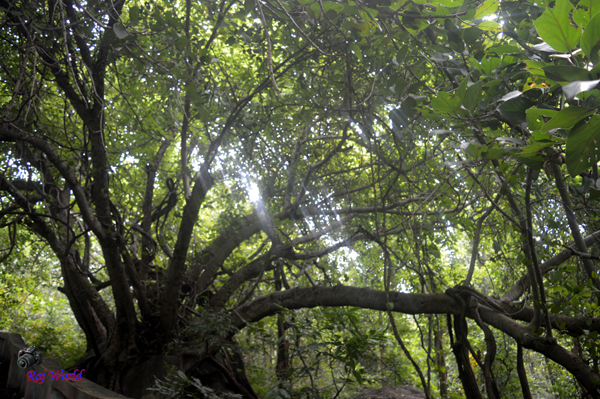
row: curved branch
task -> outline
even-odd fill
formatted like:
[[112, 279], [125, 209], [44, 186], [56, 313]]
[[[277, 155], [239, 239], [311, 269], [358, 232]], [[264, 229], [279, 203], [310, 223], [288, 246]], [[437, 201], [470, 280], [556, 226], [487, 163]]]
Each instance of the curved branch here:
[[166, 151], [171, 143], [170, 139], [162, 142], [153, 162], [146, 165], [146, 172], [147, 174], [146, 185], [142, 207], [143, 216], [141, 228], [145, 234], [142, 234], [142, 264], [140, 268], [139, 276], [141, 281], [145, 281], [148, 275], [149, 265], [153, 258], [148, 248], [155, 245], [152, 239], [151, 233], [152, 217], [152, 210], [155, 179], [158, 168]]
[[[549, 272], [567, 260], [574, 255], [570, 248], [576, 249], [576, 244], [572, 244], [568, 248], [563, 250], [539, 266], [542, 274]], [[524, 274], [501, 298], [502, 301], [512, 302], [521, 297], [529, 285], [530, 281], [528, 276]], [[584, 245], [589, 246], [600, 243], [600, 230], [599, 230], [584, 238]]]
[[89, 226], [96, 236], [100, 239], [105, 237], [105, 233], [100, 223], [96, 218], [88, 202], [83, 189], [72, 170], [60, 156], [56, 150], [44, 139], [36, 135], [28, 133], [17, 128], [6, 124], [0, 124], [0, 140], [5, 141], [12, 141], [21, 140], [26, 142], [43, 152], [69, 185], [72, 190], [85, 223]]
[[194, 227], [197, 220], [200, 207], [207, 193], [213, 185], [214, 181], [210, 175], [207, 169], [203, 167], [196, 177], [192, 193], [183, 210], [182, 220], [179, 230], [172, 257], [167, 270], [167, 278], [161, 302], [161, 327], [164, 335], [168, 335], [172, 333], [172, 328], [176, 320], [176, 310], [179, 293], [183, 280], [186, 264], [187, 253], [193, 232]]
[[[563, 206], [577, 250], [583, 253], [588, 253], [588, 249], [580, 230], [573, 210], [573, 206], [571, 200], [566, 184], [563, 178], [560, 166], [555, 162], [550, 162], [553, 174], [556, 181], [556, 185], [561, 197]], [[588, 276], [593, 282], [595, 288], [599, 291], [595, 294], [600, 302], [600, 282], [593, 263], [591, 259], [581, 258], [581, 261]]]
[[486, 209], [484, 213], [477, 221], [475, 233], [473, 238], [473, 242], [471, 258], [467, 276], [465, 280], [465, 285], [468, 286], [471, 284], [471, 280], [473, 275], [477, 258], [479, 254], [479, 247], [481, 236], [481, 231], [482, 225], [485, 220], [491, 213], [501, 196], [501, 194], [498, 194], [496, 200], [492, 202], [492, 205]]
[[[540, 305], [543, 311], [546, 327], [546, 335], [548, 338], [552, 338], [552, 330], [548, 312], [542, 274], [539, 265], [535, 243], [533, 239], [533, 219], [531, 207], [531, 190], [533, 182], [533, 176], [534, 172], [532, 168], [528, 168], [527, 174], [526, 187], [525, 203], [527, 219], [527, 236], [532, 262], [531, 268], [532, 267], [534, 274], [534, 279], [537, 283], [539, 292]], [[533, 288], [531, 292], [535, 292]]]
[[[460, 314], [461, 308], [455, 299], [445, 294], [413, 294], [389, 292], [389, 300], [386, 300], [386, 292], [367, 288], [350, 287], [339, 285], [332, 287], [295, 288], [290, 290], [271, 293], [233, 310], [230, 315], [233, 325], [240, 329], [265, 317], [273, 315], [285, 308], [290, 309], [313, 308], [319, 306], [351, 306], [387, 312], [386, 302], [392, 302], [394, 311], [407, 314]], [[600, 377], [579, 356], [560, 346], [555, 341], [531, 334], [527, 326], [522, 325], [508, 317], [481, 305], [478, 310], [482, 321], [504, 332], [526, 347], [544, 355], [567, 369], [588, 391], [595, 398], [600, 398], [598, 387], [594, 381], [600, 381]], [[467, 317], [474, 319], [474, 314], [469, 310]], [[211, 351], [211, 345], [202, 350]]]

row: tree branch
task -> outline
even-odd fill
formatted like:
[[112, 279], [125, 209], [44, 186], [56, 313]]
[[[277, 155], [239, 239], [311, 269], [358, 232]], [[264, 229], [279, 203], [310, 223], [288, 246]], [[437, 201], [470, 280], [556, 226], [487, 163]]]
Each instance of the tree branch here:
[[5, 124], [0, 124], [0, 140], [5, 141], [12, 141], [21, 140], [26, 142], [43, 152], [69, 185], [74, 195], [83, 218], [85, 222], [99, 239], [105, 237], [105, 233], [101, 225], [94, 215], [93, 211], [90, 207], [83, 189], [72, 170], [60, 156], [51, 144], [47, 141], [39, 136], [28, 133], [13, 126]]

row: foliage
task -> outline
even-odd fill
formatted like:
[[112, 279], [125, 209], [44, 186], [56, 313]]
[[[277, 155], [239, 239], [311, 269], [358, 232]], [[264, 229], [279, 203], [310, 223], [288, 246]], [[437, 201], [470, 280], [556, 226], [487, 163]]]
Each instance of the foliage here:
[[[141, 353], [195, 356], [194, 365], [240, 342], [257, 397], [351, 397], [363, 386], [408, 383], [422, 387], [428, 397], [518, 396], [530, 389], [539, 395], [597, 395], [600, 280], [598, 274], [600, 123], [600, 14], [594, 1], [335, 0], [198, 1], [0, 1], [2, 66], [0, 72], [0, 223], [1, 228], [0, 321], [2, 328], [22, 326], [17, 330], [52, 354], [79, 334], [49, 302], [68, 303], [90, 346], [105, 353], [95, 364], [99, 383], [112, 387], [111, 373], [133, 364]], [[194, 368], [174, 372], [169, 383], [157, 382], [157, 389], [177, 395], [215, 395]], [[247, 386], [243, 363], [227, 370], [238, 386]], [[61, 301], [37, 287], [48, 281], [60, 286]], [[64, 356], [70, 363], [83, 349], [78, 347]]]
[[65, 299], [50, 286], [56, 284], [58, 277], [51, 263], [44, 259], [45, 255], [45, 248], [37, 248], [34, 244], [30, 246], [23, 246], [18, 255], [13, 258], [13, 262], [5, 262], [3, 271], [0, 275], [0, 294], [3, 298], [0, 302], [0, 330], [20, 334], [26, 343], [37, 346], [46, 358], [56, 359], [62, 366], [67, 367], [74, 364], [85, 352], [85, 336], [70, 312], [69, 305]]
[[[204, 398], [208, 399], [241, 398], [241, 396], [235, 394], [217, 395], [213, 389], [204, 386], [199, 379], [193, 377], [190, 379], [181, 370], [170, 370], [171, 377], [166, 377], [166, 381], [162, 381], [156, 378], [155, 387], [149, 388], [148, 390], [156, 391], [169, 397], [176, 398], [191, 398], [195, 399]], [[195, 388], [200, 396], [185, 390], [190, 387]]]
[[191, 319], [187, 325], [181, 329], [181, 339], [175, 339], [166, 346], [165, 353], [177, 353], [185, 346], [190, 346], [199, 345], [211, 339], [222, 339], [226, 338], [234, 333], [235, 329], [232, 325], [230, 319], [226, 313], [222, 312], [211, 313], [206, 309], [202, 308], [195, 318]]

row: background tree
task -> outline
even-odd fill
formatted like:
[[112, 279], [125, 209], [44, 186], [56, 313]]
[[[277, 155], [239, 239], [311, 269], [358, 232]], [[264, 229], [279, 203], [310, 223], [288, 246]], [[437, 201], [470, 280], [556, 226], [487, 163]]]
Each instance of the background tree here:
[[[233, 339], [235, 334], [252, 346], [263, 333], [253, 327], [265, 317], [277, 314], [277, 356], [272, 394], [321, 392], [312, 373], [320, 364], [302, 354], [301, 336], [328, 349], [307, 355], [325, 354], [343, 366], [343, 375], [331, 375], [334, 394], [377, 367], [398, 372], [384, 361], [387, 348], [404, 354], [428, 397], [456, 392], [447, 374], [458, 376], [467, 397], [498, 397], [518, 386], [525, 397], [531, 396], [523, 358], [525, 353], [537, 352], [569, 372], [588, 395], [600, 397], [597, 348], [599, 287], [595, 251], [600, 183], [598, 174], [600, 82], [597, 5], [591, 1], [546, 3], [448, 0], [388, 1], [269, 1], [171, 2], [50, 0], [2, 2], [2, 72], [0, 137], [2, 153], [0, 184], [6, 260], [34, 237], [48, 245], [60, 266], [63, 283], [58, 289], [66, 296], [91, 351], [82, 360], [90, 378], [110, 388], [127, 392], [119, 378], [125, 371], [164, 351], [179, 356], [185, 376], [198, 377], [207, 363], [217, 367], [239, 394], [255, 398]], [[306, 320], [311, 311], [286, 311], [320, 307], [354, 307], [346, 311], [313, 310], [332, 332], [320, 335]], [[446, 356], [451, 346], [455, 365]]]

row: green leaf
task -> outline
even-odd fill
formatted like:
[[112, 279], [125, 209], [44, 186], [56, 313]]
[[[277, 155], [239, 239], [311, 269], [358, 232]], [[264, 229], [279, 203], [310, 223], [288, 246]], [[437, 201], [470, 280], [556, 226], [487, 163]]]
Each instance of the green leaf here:
[[513, 153], [512, 156], [514, 158], [531, 168], [538, 170], [542, 168], [545, 162], [544, 158], [536, 153], [534, 154], [529, 153], [524, 155]]
[[537, 61], [527, 60], [526, 63], [526, 69], [533, 75], [541, 76], [545, 76], [545, 72], [541, 68], [545, 67], [545, 63]]
[[551, 137], [549, 133], [543, 133], [540, 131], [533, 131], [531, 135], [531, 139], [534, 141], [547, 142], [552, 141], [553, 138]]
[[486, 50], [486, 54], [493, 54], [499, 56], [505, 54], [517, 54], [522, 52], [522, 50], [515, 46], [507, 45], [501, 45], [499, 46], [495, 46], [491, 47]]
[[402, 102], [401, 107], [401, 109], [407, 117], [411, 120], [419, 113], [414, 109], [417, 107], [417, 102], [414, 98], [413, 96], [409, 96]]
[[558, 128], [569, 129], [575, 125], [578, 122], [584, 118], [595, 113], [597, 110], [580, 107], [569, 107], [564, 109], [559, 112], [554, 116], [545, 124], [541, 130], [544, 133], [550, 130]]
[[115, 23], [113, 26], [113, 30], [118, 39], [123, 39], [129, 36], [129, 32], [125, 29], [121, 23]]
[[542, 15], [533, 22], [541, 38], [554, 49], [560, 52], [568, 53], [577, 45], [580, 39], [582, 30], [581, 26], [574, 28], [571, 24], [570, 16], [573, 6], [569, 0], [556, 0], [554, 8], [550, 8], [546, 2], [546, 9]]
[[581, 96], [581, 100], [582, 98], [584, 101], [582, 105], [587, 108], [595, 108], [599, 106], [600, 104], [600, 90], [596, 89], [595, 89], [584, 92]]
[[459, 217], [458, 219], [460, 226], [461, 224], [463, 228], [468, 231], [472, 231], [475, 225], [473, 221], [469, 218]]
[[497, 11], [499, 5], [497, 0], [488, 0], [478, 7], [474, 16], [473, 19], [480, 19], [484, 17], [489, 16], [496, 12], [496, 9]]
[[[246, 14], [252, 13], [255, 8], [256, 4], [255, 5], [255, 0], [245, 0], [244, 3], [244, 7]], [[307, 1], [305, 1], [307, 2], [302, 4], [305, 4], [309, 2]], [[302, 3], [302, 0], [299, 1]]]
[[[323, 11], [330, 17], [335, 17], [335, 15], [344, 11], [344, 5], [339, 3], [333, 2], [322, 2]], [[311, 8], [317, 18], [321, 15], [321, 6], [318, 1], [311, 5]], [[333, 10], [333, 14], [327, 13], [329, 10]]]
[[464, 42], [470, 45], [475, 44], [477, 40], [481, 37], [482, 33], [482, 30], [476, 27], [469, 27], [471, 28], [461, 29], [462, 34]]
[[400, 66], [404, 61], [408, 52], [410, 46], [406, 45], [400, 49], [398, 53], [392, 60], [392, 61], [396, 66]]
[[499, 22], [493, 21], [485, 21], [476, 26], [480, 29], [485, 31], [489, 31], [498, 33], [502, 32], [502, 27]]
[[542, 127], [546, 123], [542, 116], [547, 116], [552, 117], [559, 112], [556, 110], [544, 109], [540, 109], [533, 107], [526, 110], [526, 119], [529, 129], [533, 131], [542, 129]]
[[448, 8], [459, 7], [463, 5], [463, 0], [435, 0], [429, 1], [425, 0], [425, 2], [419, 4], [424, 4], [433, 3], [434, 5], [438, 4]]
[[175, 41], [175, 45], [177, 49], [181, 50], [185, 49], [185, 48], [189, 42], [189, 39], [184, 36], [182, 36]]
[[591, 59], [593, 63], [598, 63], [600, 59], [598, 52], [600, 49], [599, 41], [600, 43], [600, 13], [597, 13], [589, 22], [586, 26], [583, 32], [580, 43], [582, 51]]
[[576, 95], [582, 92], [592, 90], [600, 83], [600, 80], [595, 80], [591, 81], [575, 81], [568, 84], [563, 87], [563, 91], [568, 100], [572, 100]]
[[462, 52], [465, 46], [460, 31], [454, 23], [449, 19], [444, 20], [444, 27], [446, 31], [449, 43], [450, 48], [457, 52]]
[[600, 159], [600, 150], [599, 146], [600, 136], [600, 116], [594, 115], [586, 122], [578, 125], [572, 129], [567, 139], [566, 150], [566, 162], [569, 173], [574, 177], [580, 174], [593, 165], [598, 163]]
[[488, 160], [499, 159], [503, 158], [506, 154], [506, 152], [504, 149], [494, 148], [489, 148], [487, 152], [483, 153], [483, 158]]
[[465, 93], [468, 87], [469, 80], [470, 79], [466, 78], [462, 80], [462, 81], [459, 85], [459, 86], [456, 90], [455, 94], [461, 101], [461, 103], [464, 99]]
[[354, 369], [353, 368], [352, 372], [354, 376], [359, 384], [362, 384], [362, 377], [358, 371]]
[[462, 150], [469, 156], [473, 158], [477, 157], [478, 155], [478, 151], [480, 150], [480, 146], [476, 144], [470, 143], [462, 143], [460, 146], [461, 150]]
[[592, 78], [592, 79], [600, 77], [600, 63], [596, 65], [590, 70], [590, 74]]
[[581, 26], [585, 29], [587, 25], [591, 19], [600, 9], [600, 5], [597, 0], [580, 0], [577, 4], [577, 9], [573, 13], [573, 19], [576, 24]]
[[521, 156], [529, 159], [534, 158], [536, 157], [534, 156], [541, 155], [540, 151], [549, 146], [553, 145], [553, 143], [551, 142], [546, 142], [544, 143], [540, 142], [536, 142], [534, 143], [522, 148], [519, 154]]
[[499, 111], [502, 116], [507, 119], [510, 123], [514, 125], [520, 123], [526, 122], [526, 110], [533, 105], [531, 101], [525, 97], [521, 96], [516, 98], [511, 99], [505, 102], [499, 107]]
[[397, 0], [399, 1], [394, 1], [390, 6], [391, 9], [395, 11], [398, 11], [399, 8], [405, 4], [407, 0]]
[[589, 71], [586, 69], [574, 66], [566, 65], [550, 65], [542, 68], [547, 78], [551, 79], [558, 82], [565, 81], [570, 82], [580, 80], [589, 80], [590, 76]]
[[323, 8], [325, 12], [330, 11], [328, 10], [333, 10], [337, 13], [339, 13], [343, 11], [344, 9], [344, 5], [336, 2], [323, 2]]
[[129, 8], [129, 20], [131, 25], [134, 26], [138, 24], [139, 22], [139, 14], [140, 10], [139, 6], [136, 5]]
[[[366, 7], [362, 7], [372, 18], [376, 18], [378, 16], [379, 12], [378, 10], [372, 8]], [[339, 4], [337, 3], [332, 3], [335, 4]]]
[[354, 43], [350, 43], [350, 47], [351, 49], [355, 54], [358, 58], [360, 60], [362, 60], [362, 53], [359, 46], [358, 45]]
[[457, 115], [460, 109], [461, 102], [459, 98], [452, 96], [448, 93], [444, 92], [440, 92], [438, 96], [431, 101], [431, 105], [434, 111], [439, 114], [444, 114]]
[[462, 102], [465, 107], [471, 112], [478, 103], [483, 99], [483, 94], [481, 90], [484, 81], [480, 80], [466, 89], [464, 97]]
[[394, 303], [392, 302], [387, 302], [386, 305], [386, 309], [390, 311], [392, 311], [394, 308]]

